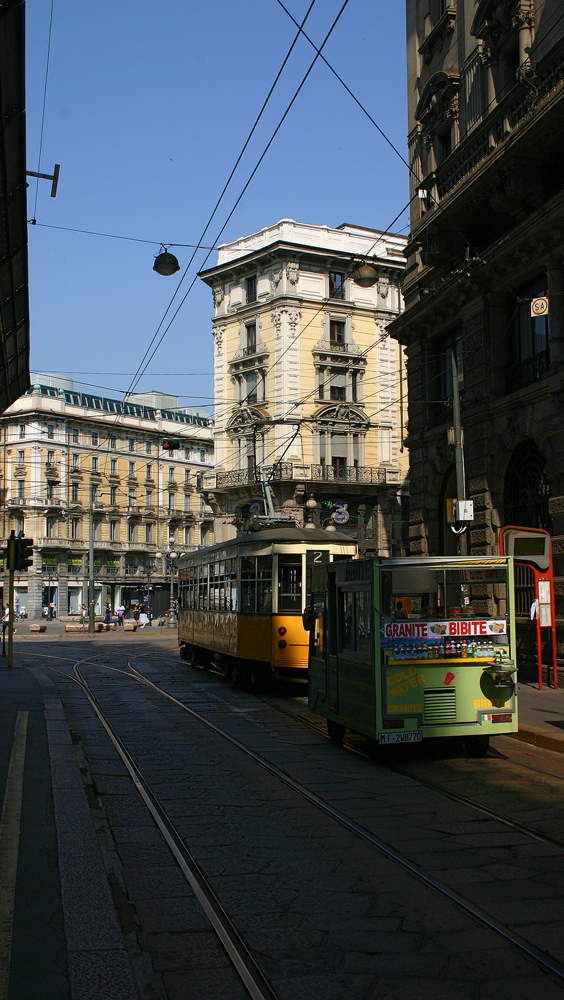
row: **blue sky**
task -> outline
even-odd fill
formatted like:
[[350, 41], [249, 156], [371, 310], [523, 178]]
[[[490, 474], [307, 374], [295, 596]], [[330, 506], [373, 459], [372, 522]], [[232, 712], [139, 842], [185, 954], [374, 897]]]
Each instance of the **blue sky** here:
[[[32, 370], [75, 372], [75, 384], [87, 383], [113, 393], [127, 389], [162, 319], [193, 251], [178, 245], [174, 250], [182, 269], [176, 276], [163, 278], [151, 269], [160, 244], [196, 244], [297, 30], [276, 0], [97, 0], [54, 0], [50, 57], [40, 171], [51, 174], [55, 162], [62, 164], [57, 198], [51, 199], [49, 181], [36, 181], [30, 178], [28, 193], [29, 239], [29, 260]], [[346, 222], [386, 229], [408, 201], [408, 171], [328, 69], [318, 61], [219, 242], [251, 233], [284, 218], [333, 226]], [[323, 53], [404, 157], [406, 152], [405, 10], [403, 0], [350, 0]], [[212, 398], [211, 291], [198, 279], [154, 358], [138, 389], [158, 388], [179, 396], [181, 404], [210, 409]], [[211, 246], [315, 54], [307, 42], [300, 38], [203, 243]], [[27, 169], [38, 170], [51, 0], [27, 0]], [[344, 0], [316, 0], [304, 29], [320, 45]], [[200, 250], [175, 300], [181, 300], [208, 251]], [[312, 0], [283, 0], [294, 17], [301, 22]], [[124, 241], [65, 230], [87, 230], [130, 238]], [[393, 230], [406, 231], [406, 214]], [[206, 267], [217, 262], [213, 252]]]

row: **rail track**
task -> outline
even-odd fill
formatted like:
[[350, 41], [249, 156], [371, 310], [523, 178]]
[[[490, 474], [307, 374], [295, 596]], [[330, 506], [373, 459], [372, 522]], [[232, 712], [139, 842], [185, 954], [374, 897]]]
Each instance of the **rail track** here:
[[[182, 872], [198, 898], [249, 995], [257, 1000], [275, 1000], [276, 994], [254, 959], [157, 796], [153, 791], [104, 709], [89, 680], [84, 675], [84, 669], [98, 667], [122, 674], [153, 691], [212, 731], [346, 830], [352, 833], [426, 886], [450, 901], [472, 918], [503, 939], [564, 987], [564, 965], [518, 933], [430, 873], [376, 834], [333, 805], [237, 738], [149, 678], [134, 666], [131, 658], [126, 660], [126, 670], [92, 660], [73, 661], [74, 679], [85, 695], [126, 767], [138, 792], [153, 816]], [[490, 818], [535, 840], [550, 843], [564, 849], [564, 844], [540, 832], [513, 821], [480, 804], [425, 781], [427, 786], [459, 803], [481, 811]], [[325, 735], [322, 730], [291, 712], [285, 712], [295, 720]], [[353, 746], [354, 753], [362, 752]]]

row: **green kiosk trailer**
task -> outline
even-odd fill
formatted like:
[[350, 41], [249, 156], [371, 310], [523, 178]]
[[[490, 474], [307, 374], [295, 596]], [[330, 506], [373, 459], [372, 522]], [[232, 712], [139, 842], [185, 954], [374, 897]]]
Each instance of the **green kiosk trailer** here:
[[325, 717], [331, 741], [341, 743], [347, 729], [366, 735], [371, 750], [383, 745], [414, 743], [433, 738], [459, 738], [470, 755], [486, 754], [490, 736], [515, 732], [518, 728], [512, 556], [491, 557], [373, 558], [313, 566], [311, 601], [304, 614], [304, 623], [310, 634], [309, 661], [309, 704], [312, 711]]

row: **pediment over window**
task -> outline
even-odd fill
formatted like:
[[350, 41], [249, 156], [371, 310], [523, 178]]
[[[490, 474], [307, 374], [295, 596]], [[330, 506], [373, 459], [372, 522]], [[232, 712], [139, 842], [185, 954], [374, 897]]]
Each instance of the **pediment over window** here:
[[365, 429], [369, 427], [370, 421], [361, 408], [345, 402], [329, 404], [318, 409], [313, 415], [314, 422], [318, 425], [329, 423], [333, 425], [339, 425], [348, 426], [355, 429]]
[[256, 424], [264, 424], [268, 419], [267, 415], [258, 408], [254, 407], [244, 406], [234, 412], [227, 423], [227, 431], [231, 433], [244, 432]]
[[432, 75], [425, 85], [415, 112], [415, 117], [422, 125], [425, 131], [435, 131], [458, 117], [458, 91], [460, 84], [460, 78], [458, 74], [441, 71]]
[[493, 44], [497, 45], [505, 39], [513, 29], [523, 23], [533, 24], [534, 14], [532, 0], [480, 0], [470, 29], [471, 35], [484, 41], [489, 46]]

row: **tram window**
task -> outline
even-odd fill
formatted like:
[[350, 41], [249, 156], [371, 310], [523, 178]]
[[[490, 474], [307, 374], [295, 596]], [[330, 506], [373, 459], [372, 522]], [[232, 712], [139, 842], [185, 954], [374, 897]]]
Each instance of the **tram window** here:
[[272, 576], [272, 561], [270, 556], [246, 556], [241, 558], [241, 612], [246, 613], [271, 613]]
[[279, 555], [278, 560], [278, 611], [302, 611], [302, 569], [301, 558], [293, 555]]

